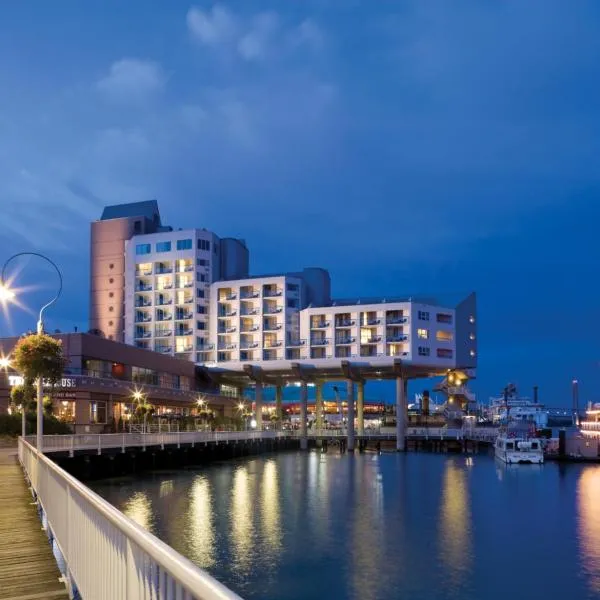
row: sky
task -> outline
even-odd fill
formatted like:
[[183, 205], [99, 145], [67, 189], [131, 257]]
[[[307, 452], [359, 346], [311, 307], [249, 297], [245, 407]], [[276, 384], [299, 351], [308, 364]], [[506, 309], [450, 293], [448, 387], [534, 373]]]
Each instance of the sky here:
[[[58, 263], [64, 274], [64, 295], [47, 313], [48, 330], [87, 330], [90, 221], [99, 218], [103, 205], [157, 198], [164, 222], [177, 227], [205, 227], [221, 235], [247, 239], [253, 273], [294, 271], [308, 265], [329, 268], [335, 297], [478, 293], [479, 369], [473, 387], [483, 401], [514, 381], [524, 394], [538, 384], [541, 400], [556, 406], [571, 406], [571, 379], [579, 379], [582, 400], [600, 401], [600, 284], [598, 265], [600, 118], [600, 3], [592, 0], [422, 1], [301, 0], [205, 2], [118, 0], [7, 0], [0, 21], [0, 258], [22, 251], [42, 251]], [[24, 303], [35, 307], [55, 283], [39, 261], [17, 265], [22, 286], [51, 286], [23, 294]], [[0, 314], [0, 336], [36, 327], [33, 313], [12, 309], [10, 319]]]

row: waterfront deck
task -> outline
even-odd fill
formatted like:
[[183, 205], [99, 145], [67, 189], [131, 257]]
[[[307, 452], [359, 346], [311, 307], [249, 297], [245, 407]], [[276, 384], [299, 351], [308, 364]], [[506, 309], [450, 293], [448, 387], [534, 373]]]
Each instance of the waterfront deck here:
[[48, 599], [57, 600], [69, 598], [65, 584], [58, 580], [61, 576], [48, 539], [44, 531], [22, 470], [16, 459], [16, 449], [8, 450], [0, 448], [0, 600], [29, 600]]

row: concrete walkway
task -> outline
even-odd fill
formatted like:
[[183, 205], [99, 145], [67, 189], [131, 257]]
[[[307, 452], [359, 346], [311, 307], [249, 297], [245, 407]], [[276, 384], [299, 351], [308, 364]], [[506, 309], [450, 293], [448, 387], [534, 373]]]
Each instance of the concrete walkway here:
[[43, 530], [35, 505], [16, 455], [16, 448], [0, 448], [0, 600], [39, 600], [43, 599], [60, 600], [69, 598], [65, 585], [59, 580], [60, 574], [46, 534]]

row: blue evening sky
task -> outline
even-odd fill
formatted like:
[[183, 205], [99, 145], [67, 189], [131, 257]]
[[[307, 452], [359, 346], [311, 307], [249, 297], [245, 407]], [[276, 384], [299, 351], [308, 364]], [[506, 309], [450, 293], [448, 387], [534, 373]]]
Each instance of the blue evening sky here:
[[[107, 204], [158, 198], [165, 222], [176, 227], [207, 227], [224, 236], [243, 236], [251, 249], [252, 272], [277, 272], [318, 265], [330, 269], [335, 296], [470, 293], [479, 293], [479, 373], [474, 388], [484, 400], [512, 380], [526, 391], [538, 383], [542, 399], [554, 405], [570, 405], [570, 379], [579, 377], [582, 400], [600, 400], [598, 226], [600, 219], [600, 5], [597, 1], [375, 0], [305, 0], [202, 2], [127, 0], [6, 0], [0, 19], [0, 187], [2, 256], [35, 248], [55, 258], [65, 273], [65, 296], [48, 314], [49, 329], [87, 329], [89, 224]], [[35, 318], [25, 312], [11, 311], [12, 325], [0, 317], [0, 335], [34, 327]], [[42, 273], [31, 263], [19, 281], [29, 285]], [[41, 296], [33, 292], [23, 299], [33, 307]]]

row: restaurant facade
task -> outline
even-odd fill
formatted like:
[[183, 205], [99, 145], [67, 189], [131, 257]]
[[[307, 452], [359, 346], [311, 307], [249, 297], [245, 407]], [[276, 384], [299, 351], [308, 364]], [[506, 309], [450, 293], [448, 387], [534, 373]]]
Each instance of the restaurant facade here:
[[[53, 334], [62, 344], [67, 363], [62, 379], [51, 386], [49, 381], [44, 383], [44, 395], [52, 399], [53, 415], [71, 425], [76, 433], [98, 433], [111, 431], [132, 421], [136, 406], [141, 399], [154, 408], [154, 421], [175, 425], [187, 417], [214, 417], [213, 421], [235, 417], [237, 404], [241, 391], [234, 388], [220, 387], [210, 380], [205, 369], [200, 369], [192, 362], [153, 351], [138, 348], [88, 333]], [[19, 373], [10, 367], [0, 372], [0, 414], [10, 412], [10, 396], [12, 387], [23, 382]], [[0, 339], [0, 355], [10, 358], [18, 337]]]

